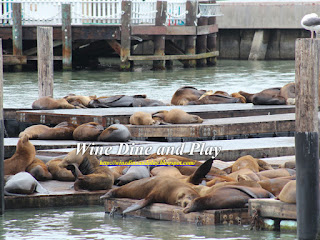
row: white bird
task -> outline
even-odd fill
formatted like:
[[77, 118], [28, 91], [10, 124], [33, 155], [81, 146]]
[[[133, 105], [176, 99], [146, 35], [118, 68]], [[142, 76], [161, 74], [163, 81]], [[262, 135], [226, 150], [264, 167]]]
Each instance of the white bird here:
[[306, 14], [302, 19], [301, 22], [302, 27], [303, 27], [308, 30], [311, 31], [311, 38], [315, 37], [314, 36], [313, 32], [315, 32], [318, 36], [318, 34], [320, 30], [320, 19], [316, 13]]

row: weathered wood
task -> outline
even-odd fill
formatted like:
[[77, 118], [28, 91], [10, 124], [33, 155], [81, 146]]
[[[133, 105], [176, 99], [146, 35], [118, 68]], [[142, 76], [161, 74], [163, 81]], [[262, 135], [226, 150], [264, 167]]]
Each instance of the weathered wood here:
[[[167, 5], [167, 1], [159, 0], [158, 0], [156, 9], [157, 9], [155, 24], [157, 26], [164, 26], [166, 19]], [[154, 55], [157, 56], [164, 56], [165, 54], [165, 35], [155, 35], [154, 38]], [[165, 60], [154, 60], [153, 63], [153, 69], [165, 70]]]
[[[178, 222], [186, 222], [201, 225], [231, 224], [239, 225], [240, 224], [248, 224], [249, 222], [248, 212], [246, 208], [234, 209], [208, 210], [197, 212], [188, 213], [188, 214], [183, 213], [183, 209], [182, 207], [159, 203], [155, 203], [142, 209], [126, 214], [133, 216], [145, 217], [150, 219], [163, 220]], [[122, 198], [115, 198], [113, 199], [105, 200], [104, 204], [106, 213], [110, 213], [113, 208], [117, 209], [115, 214], [119, 214], [123, 212], [126, 208], [137, 202], [137, 200]]]
[[[13, 51], [13, 55], [17, 55], [21, 56], [22, 54], [23, 49], [22, 42], [22, 21], [21, 7], [21, 3], [13, 3], [12, 6], [12, 37]], [[19, 65], [14, 66], [15, 71], [20, 71], [23, 69], [22, 68], [21, 64], [17, 64]]]
[[62, 52], [63, 61], [62, 59], [63, 66], [63, 70], [72, 70], [72, 39], [71, 20], [71, 5], [69, 4], [62, 4]]
[[4, 123], [3, 104], [3, 62], [2, 39], [0, 39], [0, 214], [3, 215], [4, 213], [4, 186], [4, 163], [3, 165], [4, 157]]
[[297, 216], [296, 208], [296, 204], [291, 204], [283, 202], [279, 200], [271, 199], [250, 199], [249, 202], [249, 213], [251, 217], [257, 209], [259, 212], [259, 216], [263, 218], [278, 219], [296, 220]]
[[320, 55], [320, 39], [297, 39], [295, 56], [296, 66], [295, 78], [296, 90], [296, 132], [295, 136], [296, 150], [296, 164], [297, 186], [297, 222], [298, 220], [297, 230], [299, 239], [315, 239], [319, 231], [319, 198], [319, 156], [318, 133], [318, 90]]
[[[184, 51], [171, 40], [166, 40], [166, 46], [165, 50], [166, 54], [180, 55], [184, 55], [185, 53]], [[184, 64], [188, 61], [185, 60], [182, 60], [178, 59], [182, 64]], [[169, 60], [165, 62], [167, 63], [166, 64], [170, 63], [168, 62], [172, 63], [173, 62]]]
[[[188, 12], [188, 14], [186, 16], [186, 26], [196, 26], [197, 24], [197, 12], [198, 8], [197, 1], [191, 0], [193, 1], [187, 1], [186, 4], [186, 9]], [[195, 55], [196, 53], [196, 35], [188, 35], [190, 36], [186, 36], [185, 43], [185, 51], [187, 55]], [[194, 67], [196, 66], [196, 62], [194, 59], [185, 62], [184, 67]]]
[[[217, 33], [210, 33], [207, 37], [207, 48], [209, 52], [218, 50], [217, 49]], [[212, 66], [216, 65], [217, 59], [217, 57], [212, 57], [214, 58], [208, 58], [207, 60], [207, 64], [208, 66]], [[216, 25], [216, 17], [209, 17], [208, 20], [208, 24], [209, 26], [214, 25]], [[216, 3], [216, 1], [214, 0], [210, 0], [209, 3]], [[217, 30], [218, 32], [218, 27]]]
[[128, 58], [130, 56], [131, 40], [130, 30], [131, 26], [131, 6], [132, 2], [130, 1], [125, 0], [121, 2], [121, 9], [123, 13], [122, 17], [121, 18], [121, 40], [120, 61], [120, 69], [122, 70], [126, 70], [130, 69], [130, 62]]
[[27, 56], [19, 55], [3, 55], [3, 65], [18, 65], [27, 64]]
[[188, 60], [199, 59], [203, 59], [211, 57], [214, 57], [219, 55], [219, 52], [217, 51], [213, 52], [209, 52], [200, 54], [190, 55], [169, 55], [161, 56], [149, 55], [133, 56], [129, 56], [128, 59], [131, 60]]
[[53, 60], [53, 31], [52, 27], [37, 27], [37, 37], [38, 59], [38, 81], [39, 97], [49, 96], [53, 97], [53, 81], [54, 77]]
[[218, 25], [215, 24], [213, 25], [198, 26], [197, 29], [197, 35], [209, 35], [207, 34], [217, 33], [218, 31]]
[[[202, 54], [207, 52], [207, 35], [199, 35], [201, 36], [197, 36], [196, 47], [197, 50], [195, 51], [199, 54]], [[206, 17], [200, 17], [198, 21], [198, 26], [204, 26], [208, 25], [208, 18]], [[198, 59], [197, 62], [197, 66], [202, 67], [206, 66], [207, 64], [207, 59], [205, 58], [201, 59]], [[210, 56], [213, 57], [215, 56]]]
[[[24, 55], [28, 56], [28, 57], [32, 55], [37, 53], [37, 47], [33, 47], [35, 48], [31, 48], [23, 51]], [[62, 41], [60, 40], [54, 40], [53, 43], [53, 48], [57, 47], [62, 45]]]
[[107, 42], [120, 57], [121, 54], [121, 45], [116, 41], [118, 40], [107, 40]]
[[[38, 59], [38, 57], [36, 56], [26, 56], [27, 60], [32, 60], [37, 61]], [[52, 60], [53, 59], [55, 61], [62, 61], [63, 59], [63, 57], [61, 56], [53, 56]]]

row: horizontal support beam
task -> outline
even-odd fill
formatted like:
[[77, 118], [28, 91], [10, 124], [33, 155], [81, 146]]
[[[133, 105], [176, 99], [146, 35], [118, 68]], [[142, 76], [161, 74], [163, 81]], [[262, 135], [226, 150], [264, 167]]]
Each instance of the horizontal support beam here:
[[6, 65], [12, 65], [27, 64], [27, 56], [19, 55], [3, 55], [3, 64]]
[[[33, 60], [37, 61], [38, 57], [36, 56], [27, 56], [27, 60]], [[63, 57], [61, 56], [53, 56], [53, 60], [58, 60], [62, 61]]]
[[189, 55], [167, 55], [163, 56], [149, 55], [131, 56], [130, 55], [128, 59], [132, 61], [141, 60], [187, 60], [200, 59], [219, 56], [219, 51], [213, 51], [215, 52], [210, 52], [206, 53]]

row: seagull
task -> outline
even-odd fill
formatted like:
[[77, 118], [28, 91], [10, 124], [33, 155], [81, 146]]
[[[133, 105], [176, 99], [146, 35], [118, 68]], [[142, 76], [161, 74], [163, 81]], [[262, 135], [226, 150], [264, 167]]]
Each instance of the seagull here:
[[313, 31], [314, 32], [318, 35], [317, 33], [320, 31], [320, 19], [316, 13], [306, 14], [302, 19], [301, 22], [302, 27], [303, 27], [308, 30], [311, 31], [311, 38], [315, 38], [314, 37]]

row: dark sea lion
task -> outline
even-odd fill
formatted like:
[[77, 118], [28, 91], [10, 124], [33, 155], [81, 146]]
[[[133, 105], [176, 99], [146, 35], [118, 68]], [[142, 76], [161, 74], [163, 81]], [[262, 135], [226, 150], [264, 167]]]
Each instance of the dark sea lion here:
[[152, 114], [150, 113], [144, 112], [138, 111], [140, 112], [136, 112], [130, 116], [129, 123], [133, 125], [151, 125], [155, 124], [155, 120], [152, 118]]
[[107, 128], [99, 135], [98, 140], [98, 141], [113, 142], [126, 142], [130, 140], [131, 138], [131, 134], [127, 127], [121, 124], [113, 124]]
[[214, 104], [231, 103], [241, 103], [241, 99], [229, 96], [227, 96], [219, 94], [212, 94], [214, 95], [209, 95], [204, 97], [201, 99], [193, 101], [189, 101], [188, 104], [189, 105], [195, 105], [210, 104]]
[[138, 180], [144, 178], [150, 177], [150, 172], [147, 166], [129, 166], [125, 174], [119, 177], [115, 180], [115, 185], [120, 186], [124, 185], [135, 180]]
[[61, 167], [59, 165], [63, 159], [58, 158], [50, 160], [46, 164], [48, 170], [52, 175], [52, 179], [62, 181], [75, 181], [75, 178], [71, 171], [66, 169], [67, 168]]
[[229, 185], [218, 188], [214, 191], [209, 194], [202, 197], [199, 197], [193, 200], [190, 205], [183, 210], [184, 213], [188, 213], [198, 211], [216, 209], [241, 208], [247, 204], [249, 199], [254, 198], [270, 198], [275, 197], [271, 193], [267, 191], [262, 188], [257, 188], [242, 186]]
[[17, 173], [25, 171], [25, 170], [33, 161], [35, 157], [36, 153], [35, 147], [31, 144], [27, 135], [26, 134], [21, 136], [17, 144], [16, 150], [12, 157], [4, 160], [4, 175], [13, 175]]
[[94, 122], [88, 122], [77, 127], [73, 132], [73, 138], [74, 140], [83, 141], [95, 141], [97, 140], [99, 135], [103, 132], [104, 128], [102, 125]]
[[247, 102], [251, 102], [255, 105], [285, 105], [286, 103], [286, 99], [285, 97], [280, 95], [281, 88], [268, 88], [270, 89], [261, 90], [263, 91], [253, 94], [248, 93], [241, 91], [238, 93], [245, 97]]
[[155, 113], [151, 116], [162, 118], [164, 122], [168, 123], [177, 124], [199, 123], [203, 123], [203, 119], [196, 115], [194, 115], [187, 113], [184, 111], [180, 109], [171, 109], [170, 111], [166, 111], [166, 110]]
[[61, 99], [55, 99], [51, 97], [42, 97], [32, 103], [32, 109], [38, 109], [42, 110], [53, 109], [71, 109], [75, 108], [75, 106], [71, 104], [69, 104], [67, 100], [63, 98]]
[[189, 86], [185, 86], [180, 88], [174, 93], [174, 94], [171, 100], [171, 104], [174, 105], [186, 105], [191, 101], [195, 101], [199, 99], [206, 91], [207, 90], [199, 90], [193, 87]]
[[52, 179], [52, 176], [47, 167], [45, 163], [41, 160], [37, 158], [35, 158], [30, 165], [26, 168], [26, 172], [28, 172], [37, 180], [41, 181], [48, 180]]

